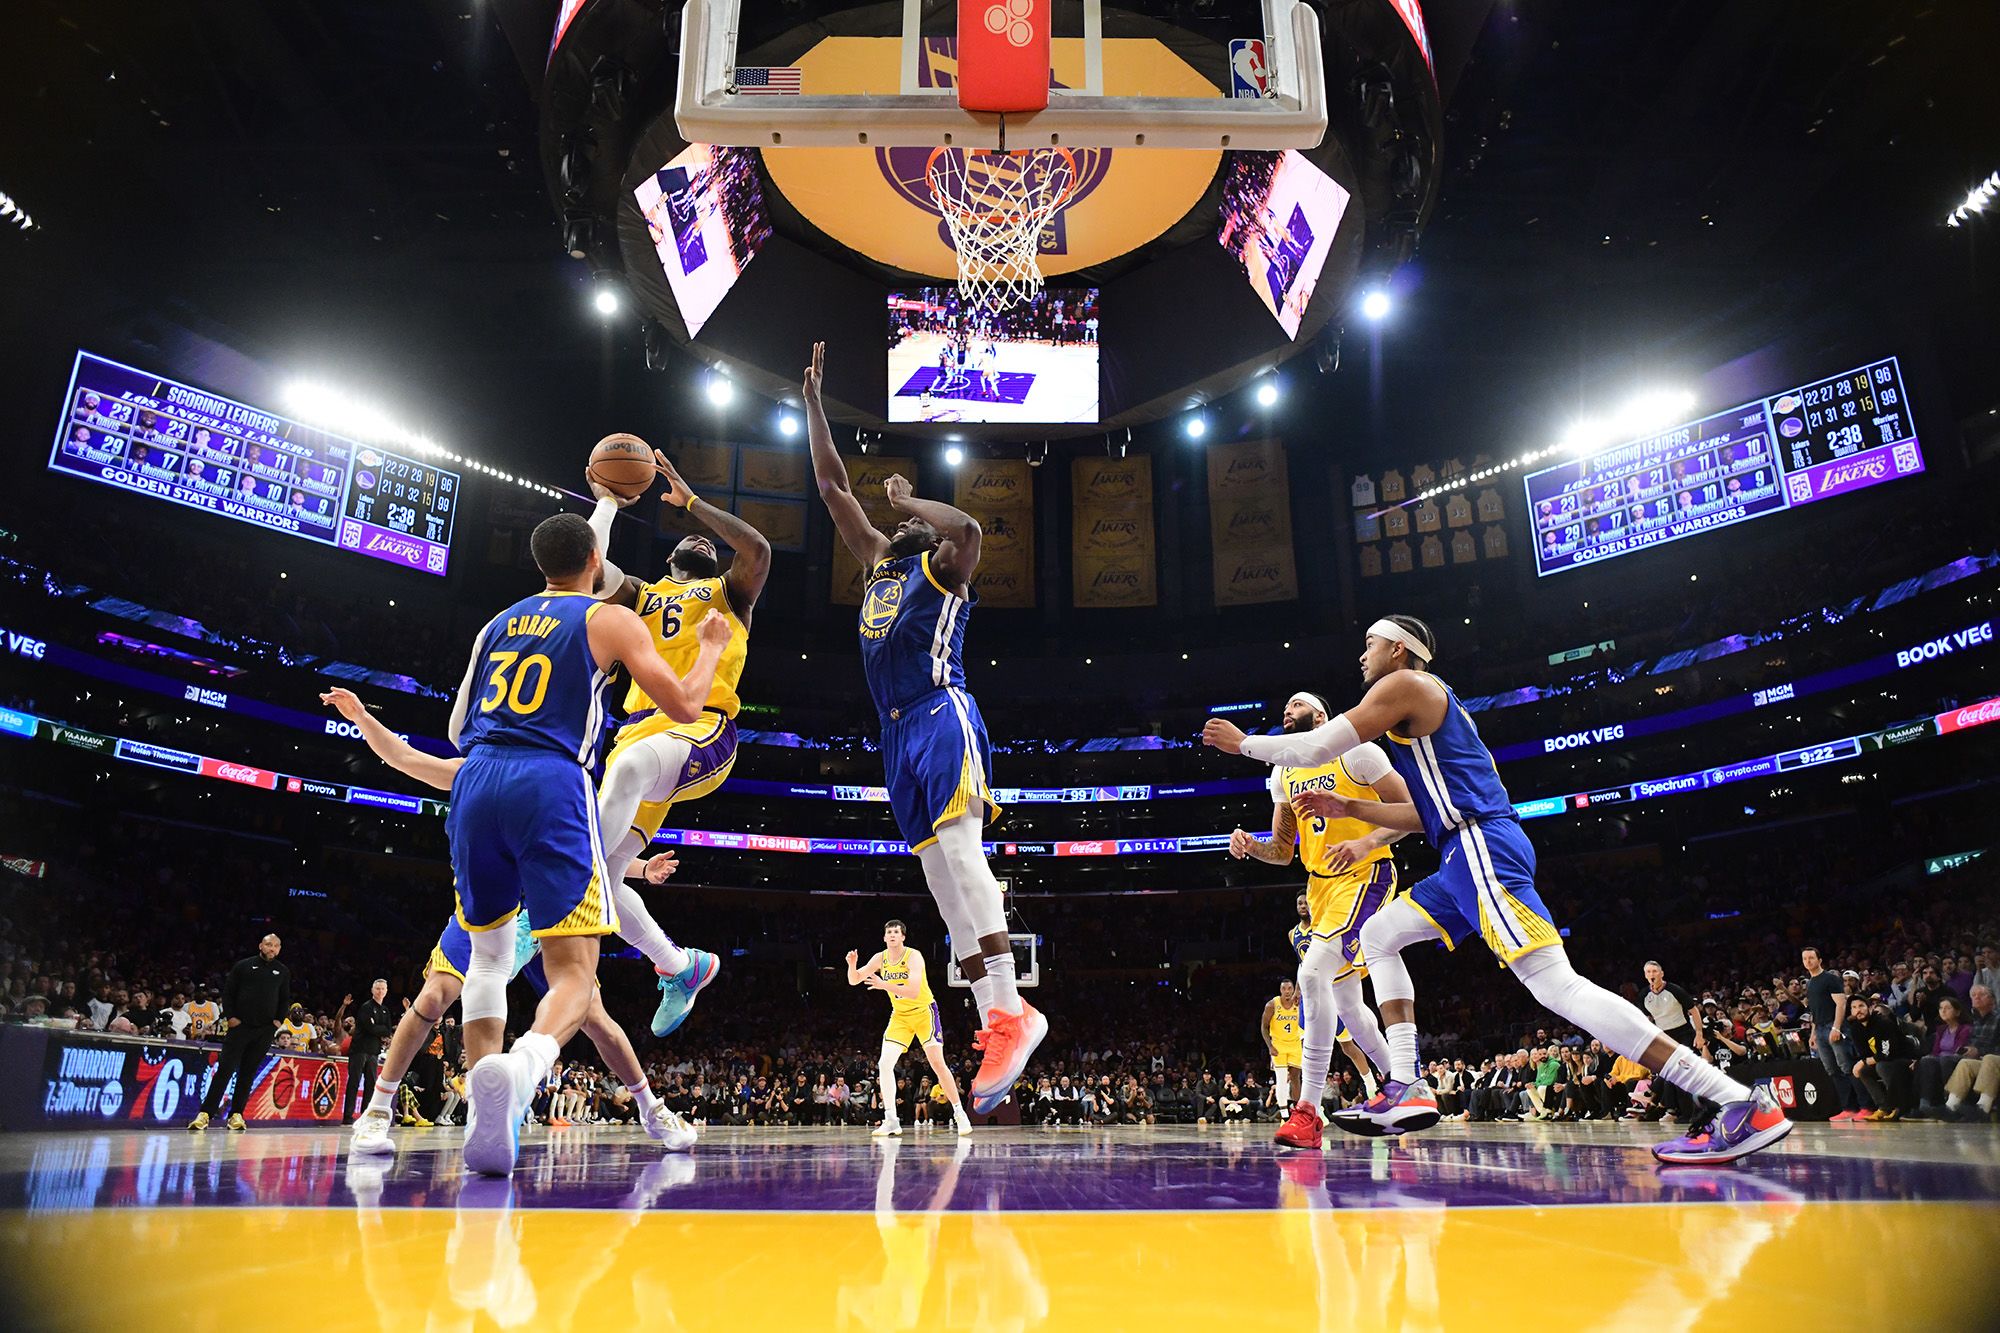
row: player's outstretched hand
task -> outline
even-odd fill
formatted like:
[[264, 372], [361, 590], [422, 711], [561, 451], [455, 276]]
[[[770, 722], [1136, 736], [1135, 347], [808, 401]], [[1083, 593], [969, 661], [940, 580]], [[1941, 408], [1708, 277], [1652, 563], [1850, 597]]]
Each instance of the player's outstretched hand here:
[[1203, 744], [1231, 754], [1240, 753], [1245, 734], [1242, 730], [1224, 719], [1212, 718], [1205, 723], [1202, 733]]
[[727, 618], [712, 608], [702, 621], [697, 632], [698, 641], [705, 646], [709, 645], [722, 646], [727, 644], [731, 633], [731, 628]]
[[366, 705], [351, 691], [340, 687], [334, 687], [318, 695], [321, 702], [333, 707], [345, 718], [351, 722], [358, 723], [369, 715]]
[[1350, 811], [1349, 800], [1331, 791], [1318, 790], [1301, 794], [1294, 802], [1295, 808], [1301, 815], [1328, 819], [1348, 817]]
[[1234, 858], [1240, 860], [1247, 858], [1255, 841], [1254, 835], [1239, 827], [1231, 832], [1228, 853]]
[[1329, 850], [1330, 868], [1336, 872], [1345, 870], [1357, 863], [1371, 850], [1371, 846], [1361, 839], [1343, 841], [1335, 844]]
[[845, 958], [847, 965], [851, 968], [858, 966], [858, 951], [851, 950], [846, 953]]
[[620, 495], [594, 479], [587, 469], [585, 475], [586, 484], [594, 497], [600, 500], [611, 500], [618, 509], [628, 508], [640, 498], [640, 494], [626, 496]]
[[819, 402], [823, 375], [825, 344], [822, 340], [813, 344], [811, 360], [804, 373], [802, 385], [802, 393], [807, 403], [811, 404]]
[[649, 884], [656, 885], [662, 884], [678, 870], [676, 853], [666, 852], [655, 855], [647, 860], [644, 867], [644, 878]]
[[891, 505], [899, 505], [913, 495], [913, 486], [911, 482], [899, 474], [893, 474], [884, 482], [884, 491]]
[[685, 508], [693, 498], [691, 490], [661, 450], [655, 448], [653, 454], [657, 469], [665, 480], [667, 488], [662, 502], [672, 507]]

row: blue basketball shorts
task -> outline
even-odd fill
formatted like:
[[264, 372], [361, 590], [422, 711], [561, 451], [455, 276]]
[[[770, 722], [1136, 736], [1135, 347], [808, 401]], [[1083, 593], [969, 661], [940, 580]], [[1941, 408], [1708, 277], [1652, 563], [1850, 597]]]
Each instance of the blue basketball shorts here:
[[915, 853], [935, 843], [937, 828], [967, 813], [980, 814], [988, 824], [1001, 812], [991, 793], [991, 758], [984, 722], [972, 697], [958, 687], [945, 687], [921, 696], [882, 718], [882, 743], [887, 791], [900, 832]]
[[1477, 933], [1504, 964], [1538, 948], [1561, 943], [1561, 937], [1535, 887], [1536, 858], [1532, 846], [1517, 820], [1499, 819], [1469, 824], [1445, 836], [1440, 869], [1410, 890], [1409, 900], [1437, 927], [1448, 948]]
[[457, 903], [456, 922], [473, 934], [511, 924], [516, 911], [525, 908], [534, 937], [601, 935], [615, 932], [618, 922], [610, 881], [603, 866], [597, 819], [597, 801], [589, 773], [571, 758], [551, 751], [488, 744], [476, 746], [454, 779], [447, 824]]

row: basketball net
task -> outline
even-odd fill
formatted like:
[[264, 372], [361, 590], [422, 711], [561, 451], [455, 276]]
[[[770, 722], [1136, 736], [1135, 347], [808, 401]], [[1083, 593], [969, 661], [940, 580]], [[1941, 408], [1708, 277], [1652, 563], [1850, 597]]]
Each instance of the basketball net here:
[[1039, 241], [1045, 223], [1068, 201], [1079, 184], [1074, 152], [1065, 148], [995, 151], [937, 148], [926, 166], [929, 188], [953, 239], [962, 303], [988, 319], [1035, 296], [1044, 286], [1039, 264]]

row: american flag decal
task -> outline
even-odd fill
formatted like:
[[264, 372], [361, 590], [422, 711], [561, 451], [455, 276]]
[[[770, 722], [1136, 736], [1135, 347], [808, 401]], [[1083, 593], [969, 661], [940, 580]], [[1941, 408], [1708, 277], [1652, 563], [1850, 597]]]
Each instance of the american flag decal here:
[[802, 91], [802, 73], [799, 67], [740, 67], [735, 70], [734, 90], [738, 95], [755, 96], [800, 95]]

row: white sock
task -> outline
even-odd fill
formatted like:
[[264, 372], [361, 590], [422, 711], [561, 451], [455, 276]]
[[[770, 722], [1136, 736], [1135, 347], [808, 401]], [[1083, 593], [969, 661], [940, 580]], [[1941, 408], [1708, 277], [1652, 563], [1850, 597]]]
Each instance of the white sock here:
[[396, 1098], [400, 1088], [400, 1079], [394, 1081], [378, 1078], [371, 1091], [371, 1095], [364, 1113], [380, 1111], [393, 1117]]
[[552, 1036], [535, 1031], [531, 1031], [516, 1040], [510, 1055], [524, 1062], [531, 1075], [528, 1083], [531, 1088], [546, 1078], [561, 1050]]
[[1996, 1099], [1993, 1093], [1979, 1095], [1978, 1102], [1981, 1112], [1989, 1114], [1993, 1111]]
[[[686, 950], [670, 939], [649, 912], [641, 894], [627, 882], [619, 880], [613, 890], [619, 918], [618, 933], [623, 939], [639, 949], [653, 964], [656, 970], [665, 975], [676, 975], [685, 970], [690, 961]], [[625, 861], [617, 863], [621, 869]]]
[[983, 1027], [985, 1015], [995, 1007], [995, 994], [994, 983], [990, 975], [970, 980], [970, 985], [974, 998], [980, 1021]]
[[991, 1007], [1010, 1015], [1021, 1015], [1024, 1011], [1024, 1005], [1018, 993], [1016, 982], [1016, 966], [1014, 956], [1008, 952], [984, 958], [988, 981], [993, 985]]
[[1418, 1035], [1414, 1022], [1388, 1023], [1385, 1034], [1390, 1059], [1389, 1078], [1395, 1082], [1412, 1083], [1418, 1080]]
[[1660, 1077], [1700, 1098], [1721, 1104], [1726, 1104], [1748, 1100], [1751, 1095], [1750, 1090], [1699, 1058], [1690, 1048], [1677, 1046], [1659, 1073]]
[[1961, 1107], [1964, 1101], [1964, 1094], [1947, 1094], [1946, 1105], [1949, 1110], [1956, 1111]]
[[1363, 1071], [1361, 1076], [1367, 1098], [1371, 1100], [1378, 1095], [1379, 1089], [1377, 1081], [1371, 1072]]
[[654, 1113], [659, 1103], [648, 1082], [642, 1081], [635, 1085], [626, 1085], [628, 1091], [633, 1095], [642, 1118], [650, 1118]]

